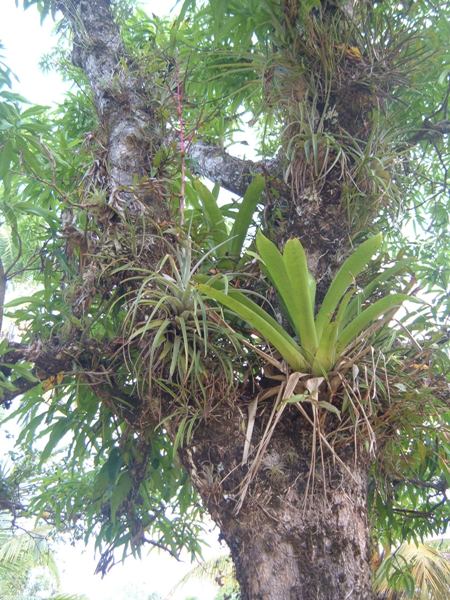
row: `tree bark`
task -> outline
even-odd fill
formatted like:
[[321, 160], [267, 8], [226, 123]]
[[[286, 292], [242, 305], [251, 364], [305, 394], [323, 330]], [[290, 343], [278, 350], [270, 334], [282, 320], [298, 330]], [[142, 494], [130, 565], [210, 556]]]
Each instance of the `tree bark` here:
[[270, 160], [255, 162], [248, 160], [244, 160], [233, 156], [216, 146], [198, 141], [190, 146], [188, 154], [191, 161], [191, 167], [194, 172], [209, 179], [214, 182], [219, 184], [227, 190], [240, 196], [244, 195], [247, 188], [256, 174], [274, 174], [277, 164], [277, 160]]
[[[259, 468], [246, 489], [242, 487], [252, 463], [241, 465], [245, 436], [245, 409], [254, 396], [236, 390], [236, 397], [223, 401], [210, 420], [205, 417], [196, 431], [193, 443], [181, 450], [183, 463], [231, 549], [244, 600], [326, 600], [371, 599], [366, 500], [367, 462], [360, 453], [357, 459], [352, 441], [345, 449], [345, 463], [333, 460], [333, 456], [326, 456], [310, 471], [312, 446], [318, 452], [306, 419], [287, 411], [277, 427]], [[136, 178], [144, 181], [154, 148], [165, 139], [165, 131], [152, 129], [153, 140], [148, 135], [154, 120], [149, 96], [139, 94], [141, 82], [122, 66], [126, 59], [118, 30], [112, 18], [109, 0], [72, 0], [65, 14], [74, 32], [74, 62], [84, 70], [91, 85], [108, 155], [108, 184], [111, 205], [132, 211], [135, 200], [153, 208], [160, 222], [168, 215], [168, 208], [155, 197], [144, 197], [146, 186], [136, 186]], [[198, 143], [191, 148], [190, 157], [196, 170], [241, 195], [256, 171], [267, 174], [265, 223], [271, 237], [281, 244], [292, 235], [300, 235], [308, 254], [311, 270], [321, 282], [328, 279], [348, 247], [348, 228], [344, 226], [339, 184], [335, 179], [325, 187], [320, 197], [297, 194], [293, 199], [292, 190], [283, 180], [278, 162], [254, 163], [233, 158], [219, 150]], [[254, 443], [262, 439], [265, 408], [258, 413]]]
[[[235, 401], [220, 417], [200, 425], [191, 448], [182, 450], [182, 459], [231, 552], [243, 600], [371, 600], [370, 538], [367, 511], [367, 484], [370, 461], [363, 448], [356, 449], [352, 439], [345, 440], [336, 454], [330, 452], [314, 438], [311, 422], [291, 408], [283, 414], [263, 455], [258, 468], [247, 487], [245, 481], [251, 469], [257, 447], [267, 425], [267, 414], [262, 407], [258, 412], [252, 439], [252, 449], [247, 464], [242, 464], [246, 419]], [[326, 416], [321, 425], [327, 428]], [[241, 407], [247, 403], [241, 398]]]
[[112, 13], [110, 0], [63, 0], [58, 6], [70, 24], [74, 35], [72, 62], [83, 70], [89, 82], [100, 123], [99, 129], [103, 146], [107, 149], [105, 185], [109, 197], [108, 203], [117, 212], [139, 212], [143, 204], [152, 212], [156, 221], [169, 219], [168, 206], [161, 201], [160, 189], [148, 175], [154, 153], [165, 137], [161, 125], [155, 117], [152, 98], [143, 88], [143, 82], [127, 64], [127, 59], [119, 31]]
[[366, 489], [367, 475], [364, 468], [360, 466], [353, 471], [354, 481], [342, 481], [331, 488], [327, 486], [326, 499], [319, 493], [308, 500], [294, 488], [255, 518], [254, 514], [246, 510], [236, 518], [230, 518], [222, 521], [222, 533], [230, 548], [241, 588], [242, 598], [246, 600], [345, 600], [367, 600], [372, 597], [369, 568], [369, 541], [366, 502]]

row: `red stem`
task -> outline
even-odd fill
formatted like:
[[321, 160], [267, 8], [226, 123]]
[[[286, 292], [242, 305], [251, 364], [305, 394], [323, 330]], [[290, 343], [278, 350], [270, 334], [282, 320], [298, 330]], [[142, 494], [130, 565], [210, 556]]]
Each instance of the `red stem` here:
[[183, 118], [183, 90], [180, 80], [179, 67], [177, 62], [176, 65], [176, 79], [177, 85], [176, 89], [177, 109], [179, 124], [180, 151], [181, 161], [181, 176], [180, 199], [180, 224], [184, 225], [185, 194], [186, 166], [185, 159], [185, 152], [186, 148], [185, 141], [185, 126]]

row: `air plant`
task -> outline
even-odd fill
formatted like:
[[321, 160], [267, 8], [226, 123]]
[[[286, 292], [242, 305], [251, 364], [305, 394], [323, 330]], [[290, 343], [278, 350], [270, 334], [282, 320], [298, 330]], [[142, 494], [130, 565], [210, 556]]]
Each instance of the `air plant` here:
[[229, 286], [225, 291], [222, 280], [213, 280], [206, 284], [200, 284], [199, 289], [206, 296], [225, 306], [255, 329], [261, 337], [277, 350], [291, 369], [316, 376], [326, 376], [368, 328], [386, 322], [379, 317], [389, 315], [409, 297], [403, 293], [390, 294], [369, 304], [364, 309], [363, 304], [379, 283], [395, 275], [398, 271], [395, 266], [377, 277], [358, 293], [354, 282], [381, 246], [382, 238], [381, 234], [372, 237], [361, 244], [345, 261], [332, 281], [316, 315], [314, 315], [316, 283], [308, 269], [306, 253], [299, 239], [291, 239], [286, 243], [282, 254], [273, 243], [259, 231], [256, 238], [258, 257], [277, 292], [283, 307], [295, 333], [295, 338], [266, 311], [242, 292]]
[[193, 265], [191, 242], [187, 241], [178, 248], [174, 256], [168, 254], [161, 260], [158, 270], [149, 273], [145, 268], [134, 268], [135, 274], [124, 281], [134, 289], [124, 296], [128, 305], [124, 328], [126, 335], [126, 347], [130, 365], [137, 371], [138, 381], [149, 389], [156, 383], [166, 389], [174, 385], [179, 390], [184, 388], [189, 379], [193, 388], [203, 390], [210, 369], [206, 365], [207, 356], [213, 356], [221, 365], [223, 373], [228, 380], [232, 379], [232, 365], [223, 351], [222, 344], [236, 343], [235, 338], [231, 331], [220, 326], [210, 316], [211, 311], [205, 306], [203, 299], [192, 282], [192, 278], [206, 256]]

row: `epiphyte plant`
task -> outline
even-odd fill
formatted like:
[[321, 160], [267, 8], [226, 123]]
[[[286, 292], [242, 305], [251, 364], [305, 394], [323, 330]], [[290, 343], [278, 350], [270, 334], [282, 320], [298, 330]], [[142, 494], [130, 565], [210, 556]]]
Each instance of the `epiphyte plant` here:
[[229, 259], [236, 261], [241, 257], [242, 250], [257, 206], [261, 199], [261, 195], [265, 186], [265, 181], [263, 175], [257, 174], [250, 183], [238, 207], [232, 218], [231, 229], [227, 226], [227, 221], [217, 201], [217, 195], [213, 193], [198, 179], [193, 182], [193, 187], [200, 202], [198, 207], [205, 216], [215, 248], [216, 258]]
[[[244, 293], [230, 286], [224, 291], [223, 280], [213, 279], [207, 284], [200, 284], [199, 289], [205, 296], [218, 302], [227, 308], [257, 331], [260, 336], [278, 352], [291, 369], [317, 376], [324, 376], [336, 367], [340, 360], [361, 335], [381, 317], [390, 314], [409, 297], [403, 293], [389, 294], [371, 303], [361, 310], [361, 305], [373, 289], [374, 280], [358, 293], [354, 282], [381, 246], [382, 236], [378, 234], [366, 240], [346, 259], [330, 284], [318, 312], [314, 316], [316, 289], [316, 283], [308, 268], [306, 254], [299, 239], [293, 238], [286, 242], [283, 253], [279, 251], [275, 244], [259, 231], [256, 237], [258, 256], [281, 301], [282, 306], [295, 333], [295, 338], [273, 317]], [[387, 275], [394, 275], [397, 269], [393, 268]]]

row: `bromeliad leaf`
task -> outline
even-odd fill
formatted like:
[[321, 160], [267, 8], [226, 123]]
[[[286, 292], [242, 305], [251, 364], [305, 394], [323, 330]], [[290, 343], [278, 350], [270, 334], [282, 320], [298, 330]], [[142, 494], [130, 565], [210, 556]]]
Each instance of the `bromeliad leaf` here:
[[231, 232], [231, 240], [229, 254], [233, 257], [240, 257], [243, 245], [254, 214], [265, 185], [265, 181], [263, 175], [256, 175], [248, 187], [245, 193], [234, 222]]
[[382, 236], [379, 234], [362, 243], [345, 261], [334, 278], [325, 296], [316, 318], [316, 328], [319, 340], [326, 324], [331, 321], [333, 315], [340, 301], [350, 285], [355, 282], [355, 279], [368, 264], [375, 253], [380, 248], [382, 241]]
[[297, 335], [302, 339], [301, 330], [302, 332], [301, 317], [301, 305], [296, 296], [282, 255], [276, 246], [259, 231], [256, 238], [256, 244], [259, 255], [267, 271], [269, 277], [281, 298], [286, 308], [289, 317], [293, 325]]
[[378, 318], [383, 315], [388, 313], [395, 308], [397, 308], [410, 297], [405, 294], [392, 294], [377, 301], [371, 305], [350, 322], [348, 326], [344, 328], [337, 341], [338, 347], [338, 351], [342, 351], [353, 341], [358, 337], [360, 333]]
[[232, 294], [226, 294], [205, 284], [199, 284], [199, 290], [209, 297], [216, 300], [231, 310], [237, 315], [253, 327], [273, 346], [277, 349], [293, 370], [300, 371], [307, 369], [307, 362], [302, 354], [301, 349], [289, 335], [275, 320], [256, 304], [235, 289]]
[[[278, 351], [291, 368], [318, 376], [325, 376], [335, 367], [345, 350], [382, 315], [390, 315], [409, 297], [405, 294], [392, 294], [374, 302], [359, 314], [357, 300], [353, 298], [355, 292], [349, 288], [380, 246], [382, 237], [378, 235], [364, 242], [344, 263], [328, 289], [316, 319], [314, 320], [315, 283], [308, 269], [306, 255], [299, 239], [291, 239], [286, 243], [283, 255], [273, 243], [259, 231], [256, 238], [258, 257], [263, 263], [268, 276], [279, 294], [282, 305], [300, 341], [299, 345], [280, 324], [263, 309], [242, 293], [225, 284], [222, 280], [209, 280], [209, 285], [199, 284], [200, 291], [228, 308], [258, 331], [261, 336]], [[373, 280], [385, 282], [402, 270], [394, 267]], [[362, 292], [362, 304], [377, 287], [370, 284]]]
[[283, 258], [291, 284], [294, 297], [298, 305], [298, 324], [301, 343], [308, 356], [313, 357], [317, 349], [318, 340], [314, 320], [314, 305], [312, 300], [311, 285], [311, 276], [308, 269], [306, 255], [302, 245], [298, 239], [290, 239], [285, 246]]
[[[219, 257], [228, 256], [233, 259], [239, 259], [241, 255], [243, 246], [256, 209], [265, 185], [264, 176], [257, 174], [249, 185], [239, 206], [237, 212], [233, 213], [234, 219], [229, 233], [223, 210], [218, 203], [218, 187], [211, 192], [200, 180], [194, 180], [193, 185], [194, 189], [197, 193], [209, 227], [212, 238], [216, 247], [215, 252]], [[199, 203], [195, 199], [196, 206]]]
[[[195, 180], [193, 185], [199, 196], [203, 206], [205, 214], [210, 226], [214, 242], [217, 245], [223, 244], [229, 237], [226, 225], [221, 211], [214, 196], [200, 180]], [[221, 246], [220, 253], [223, 254], [223, 246]]]

